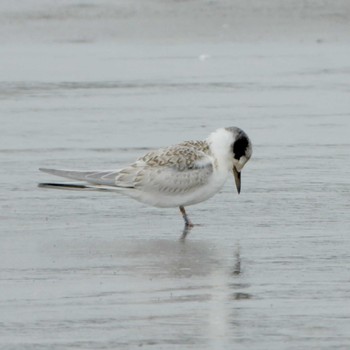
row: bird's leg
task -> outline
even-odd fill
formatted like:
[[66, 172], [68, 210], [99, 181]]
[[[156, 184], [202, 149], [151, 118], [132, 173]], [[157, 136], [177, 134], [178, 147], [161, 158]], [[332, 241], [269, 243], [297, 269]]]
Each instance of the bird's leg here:
[[193, 227], [193, 225], [191, 221], [190, 220], [187, 215], [184, 207], [182, 206], [179, 207], [179, 208], [185, 222], [185, 227]]

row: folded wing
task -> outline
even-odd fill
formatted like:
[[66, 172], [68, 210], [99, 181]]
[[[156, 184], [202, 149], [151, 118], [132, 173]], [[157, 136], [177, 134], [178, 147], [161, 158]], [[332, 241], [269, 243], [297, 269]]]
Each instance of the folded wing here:
[[120, 170], [98, 171], [80, 171], [66, 170], [58, 169], [40, 168], [39, 170], [43, 172], [62, 177], [69, 179], [77, 180], [87, 182], [96, 185], [100, 185], [115, 186], [115, 179]]
[[195, 148], [178, 145], [146, 154], [146, 155], [138, 160], [134, 165], [139, 169], [134, 180], [134, 184], [135, 188], [147, 192], [159, 192], [165, 194], [176, 194], [187, 193], [194, 189], [204, 185], [209, 181], [213, 171], [213, 167], [212, 158], [207, 154], [200, 150]]
[[157, 192], [165, 194], [188, 192], [198, 187], [206, 184], [209, 180], [213, 172], [213, 165], [211, 156], [197, 148], [179, 145], [151, 152], [140, 158], [134, 163], [120, 170], [94, 171], [77, 171], [42, 168], [39, 170], [54, 175], [75, 180], [83, 181], [96, 186], [104, 186], [109, 187], [134, 189], [146, 192]]

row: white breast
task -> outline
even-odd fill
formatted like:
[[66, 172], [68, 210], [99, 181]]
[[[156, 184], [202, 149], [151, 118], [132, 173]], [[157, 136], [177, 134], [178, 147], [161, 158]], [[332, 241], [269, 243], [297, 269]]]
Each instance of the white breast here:
[[192, 188], [187, 191], [174, 192], [160, 191], [146, 191], [139, 189], [134, 189], [123, 193], [141, 202], [157, 207], [170, 208], [170, 207], [187, 206], [199, 203], [210, 198], [220, 190], [224, 184], [227, 178], [229, 173], [226, 168], [220, 167], [215, 169], [206, 183], [194, 188]]

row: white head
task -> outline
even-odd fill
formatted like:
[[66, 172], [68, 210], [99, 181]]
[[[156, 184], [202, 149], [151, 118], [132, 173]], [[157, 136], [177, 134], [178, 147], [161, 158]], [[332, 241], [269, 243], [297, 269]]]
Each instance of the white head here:
[[217, 155], [221, 155], [225, 160], [232, 171], [234, 176], [238, 193], [240, 193], [241, 187], [241, 171], [252, 155], [252, 145], [250, 139], [244, 131], [237, 127], [229, 127], [227, 128], [222, 128], [217, 130], [209, 136], [208, 141], [211, 147], [211, 150]]

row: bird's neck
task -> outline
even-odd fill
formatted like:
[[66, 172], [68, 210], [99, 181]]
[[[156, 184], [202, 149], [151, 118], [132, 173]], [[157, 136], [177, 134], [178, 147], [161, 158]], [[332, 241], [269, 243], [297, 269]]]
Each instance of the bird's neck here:
[[217, 162], [219, 167], [223, 167], [229, 169], [227, 170], [232, 170], [233, 164], [233, 157], [231, 149], [232, 139], [232, 134], [227, 131], [228, 130], [223, 129], [219, 129], [214, 132], [210, 134], [206, 141], [209, 145], [211, 153], [215, 158]]

